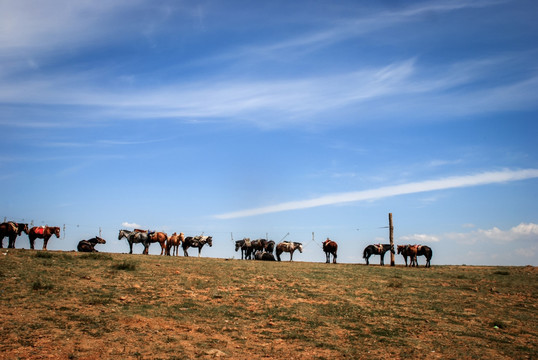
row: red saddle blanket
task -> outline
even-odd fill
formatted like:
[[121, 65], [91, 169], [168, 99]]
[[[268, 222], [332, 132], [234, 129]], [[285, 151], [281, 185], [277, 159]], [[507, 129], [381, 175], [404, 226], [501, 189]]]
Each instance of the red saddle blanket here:
[[45, 234], [44, 233], [44, 231], [45, 227], [38, 227], [35, 229], [35, 233], [41, 235]]

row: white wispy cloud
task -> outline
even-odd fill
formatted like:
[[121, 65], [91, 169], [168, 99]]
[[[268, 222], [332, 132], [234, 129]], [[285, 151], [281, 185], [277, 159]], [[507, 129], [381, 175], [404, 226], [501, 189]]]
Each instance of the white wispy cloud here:
[[425, 234], [414, 234], [412, 235], [408, 235], [399, 237], [399, 241], [404, 243], [415, 244], [420, 244], [438, 242], [441, 240], [438, 236]]
[[142, 226], [136, 223], [124, 222], [122, 222], [122, 226], [126, 228], [141, 228]]
[[491, 172], [486, 172], [472, 175], [456, 176], [444, 178], [436, 180], [423, 181], [384, 187], [368, 190], [333, 194], [311, 199], [287, 202], [269, 206], [238, 211], [215, 215], [214, 217], [218, 219], [227, 219], [244, 217], [285, 211], [302, 209], [361, 201], [378, 199], [400, 195], [474, 186], [514, 181], [534, 178], [538, 178], [538, 169], [524, 169], [522, 170], [507, 170]]
[[522, 223], [507, 230], [503, 230], [498, 227], [494, 227], [489, 229], [477, 229], [469, 232], [461, 233], [449, 233], [441, 235], [437, 235], [443, 240], [454, 241], [461, 243], [471, 244], [479, 242], [493, 242], [498, 244], [515, 242], [522, 240], [533, 240], [538, 243], [538, 224], [530, 223]]

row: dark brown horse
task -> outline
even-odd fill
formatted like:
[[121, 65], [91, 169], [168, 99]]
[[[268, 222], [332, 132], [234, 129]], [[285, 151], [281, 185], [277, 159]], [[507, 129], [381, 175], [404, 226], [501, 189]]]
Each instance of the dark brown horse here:
[[326, 256], [326, 263], [330, 263], [330, 259], [331, 253], [333, 256], [333, 263], [337, 263], [336, 259], [337, 257], [337, 251], [338, 247], [337, 243], [328, 238], [322, 243], [323, 245], [323, 251], [325, 252]]
[[258, 240], [251, 241], [251, 245], [254, 257], [255, 256], [256, 256], [258, 252], [267, 252], [272, 254], [274, 252], [275, 242], [272, 240], [260, 239], [256, 239]]
[[148, 246], [149, 249], [149, 244], [154, 243], [159, 243], [161, 247], [161, 251], [160, 255], [165, 255], [166, 253], [166, 245], [168, 238], [167, 234], [163, 232], [153, 232], [148, 234], [149, 241]]
[[178, 256], [179, 247], [185, 239], [184, 234], [185, 233], [181, 233], [178, 235], [175, 231], [168, 239], [167, 243], [166, 244], [166, 255], [170, 256], [171, 254], [171, 248], [172, 250], [172, 254], [176, 256]]
[[47, 250], [47, 244], [52, 235], [55, 235], [58, 239], [60, 236], [60, 227], [39, 226], [41, 227], [32, 227], [29, 231], [28, 235], [30, 242], [30, 248], [34, 250], [34, 245], [36, 238], [40, 238], [44, 239], [43, 250]]
[[[429, 246], [423, 245], [418, 245], [417, 252], [417, 256], [422, 256], [422, 255], [426, 257], [426, 262], [425, 267], [431, 267], [430, 261], [433, 255], [433, 251], [432, 250]], [[418, 263], [417, 261], [417, 265], [418, 267]]]
[[389, 244], [377, 244], [373, 245], [369, 245], [365, 248], [363, 253], [363, 257], [366, 261], [366, 265], [369, 265], [369, 257], [372, 255], [380, 255], [380, 265], [383, 266], [384, 264], [384, 257], [386, 252], [390, 250], [394, 255], [395, 251], [394, 253], [394, 247]]
[[19, 236], [24, 232], [28, 235], [28, 224], [21, 223], [17, 223], [12, 221], [0, 224], [0, 248], [3, 248], [3, 240], [6, 235], [9, 241], [8, 242], [8, 248], [15, 248], [15, 243], [17, 236]]
[[99, 237], [95, 237], [88, 240], [82, 240], [78, 243], [77, 250], [80, 252], [97, 252], [99, 251], [95, 249], [95, 245], [98, 244], [105, 244], [106, 242], [107, 241]]

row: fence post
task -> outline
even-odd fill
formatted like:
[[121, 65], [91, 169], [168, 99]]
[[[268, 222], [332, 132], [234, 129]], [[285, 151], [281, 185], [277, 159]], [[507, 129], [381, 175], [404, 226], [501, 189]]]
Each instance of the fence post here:
[[[392, 213], [389, 213], [389, 238], [391, 249], [394, 247], [393, 234], [393, 230], [394, 230], [393, 226]], [[390, 251], [391, 261], [391, 266], [395, 266], [395, 254], [391, 251]]]

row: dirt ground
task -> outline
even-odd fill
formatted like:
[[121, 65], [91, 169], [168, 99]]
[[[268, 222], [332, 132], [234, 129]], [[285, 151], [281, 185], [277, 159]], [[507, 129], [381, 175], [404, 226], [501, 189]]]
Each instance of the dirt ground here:
[[199, 359], [221, 358], [242, 359], [353, 359], [362, 358], [521, 359], [537, 357], [538, 321], [537, 317], [538, 271], [533, 267], [481, 267], [439, 266], [431, 269], [343, 264], [272, 262], [114, 254], [88, 254], [2, 249], [0, 253], [0, 359]]

